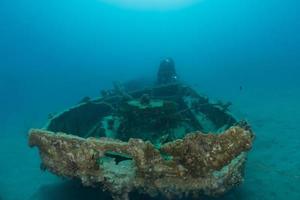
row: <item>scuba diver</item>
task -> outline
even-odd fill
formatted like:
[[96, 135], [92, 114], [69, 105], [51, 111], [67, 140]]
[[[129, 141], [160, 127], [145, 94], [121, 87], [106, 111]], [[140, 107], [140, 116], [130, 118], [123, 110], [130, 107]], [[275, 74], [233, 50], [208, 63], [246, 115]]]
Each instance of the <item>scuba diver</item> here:
[[157, 84], [160, 85], [166, 84], [173, 83], [178, 81], [178, 77], [175, 68], [175, 64], [172, 58], [167, 58], [163, 60], [162, 60], [160, 64], [157, 76]]

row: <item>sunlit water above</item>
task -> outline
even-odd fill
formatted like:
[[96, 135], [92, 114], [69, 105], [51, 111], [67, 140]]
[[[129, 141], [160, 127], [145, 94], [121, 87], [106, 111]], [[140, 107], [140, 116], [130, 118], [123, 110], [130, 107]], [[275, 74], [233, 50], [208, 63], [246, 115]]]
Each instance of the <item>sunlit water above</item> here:
[[125, 8], [141, 10], [161, 10], [180, 9], [203, 1], [205, 0], [98, 0], [98, 1], [117, 6]]

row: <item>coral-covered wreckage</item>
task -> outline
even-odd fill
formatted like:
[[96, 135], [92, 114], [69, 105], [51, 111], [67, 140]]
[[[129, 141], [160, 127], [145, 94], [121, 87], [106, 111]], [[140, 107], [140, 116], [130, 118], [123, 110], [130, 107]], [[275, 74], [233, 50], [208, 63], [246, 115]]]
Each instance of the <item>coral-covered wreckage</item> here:
[[116, 83], [113, 90], [102, 92], [102, 97], [95, 99], [86, 98], [77, 105], [52, 117], [44, 129], [31, 129], [29, 136], [29, 143], [31, 147], [38, 147], [42, 162], [41, 167], [59, 176], [80, 179], [83, 185], [97, 187], [110, 192], [114, 199], [128, 199], [131, 192], [135, 192], [147, 194], [153, 197], [160, 196], [169, 199], [192, 197], [196, 198], [202, 195], [213, 196], [219, 196], [242, 183], [247, 151], [251, 149], [254, 136], [249, 125], [244, 121], [239, 122], [228, 112], [228, 105], [220, 102], [214, 103], [210, 102], [207, 97], [198, 94], [195, 90], [178, 82], [168, 84], [158, 85], [133, 91]]

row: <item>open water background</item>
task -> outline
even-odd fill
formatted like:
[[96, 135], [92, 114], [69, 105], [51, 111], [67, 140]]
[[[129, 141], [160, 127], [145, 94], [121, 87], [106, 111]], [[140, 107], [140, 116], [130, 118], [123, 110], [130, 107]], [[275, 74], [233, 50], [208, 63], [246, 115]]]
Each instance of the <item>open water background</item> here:
[[36, 149], [29, 149], [27, 145], [27, 134], [29, 127], [43, 127], [49, 113], [58, 112], [77, 103], [84, 96], [98, 97], [101, 89], [110, 88], [112, 80], [125, 81], [141, 77], [153, 79], [161, 59], [171, 56], [175, 61], [178, 73], [181, 79], [213, 99], [219, 99], [233, 102], [232, 112], [241, 119], [247, 119], [252, 125], [257, 137], [253, 149], [249, 156], [244, 184], [221, 199], [259, 200], [278, 199], [300, 199], [299, 187], [300, 183], [300, 127], [300, 78], [300, 18], [299, 14], [300, 2], [293, 0], [195, 0], [189, 4], [172, 6], [165, 0], [166, 4], [149, 7], [147, 3], [136, 6], [116, 3], [118, 0], [108, 3], [103, 0], [47, 0], [43, 1], [29, 0], [0, 0], [0, 196], [0, 200], [51, 199], [71, 200], [84, 199], [100, 199], [101, 193], [92, 189], [82, 188], [76, 183], [65, 181], [39, 169], [39, 159]]

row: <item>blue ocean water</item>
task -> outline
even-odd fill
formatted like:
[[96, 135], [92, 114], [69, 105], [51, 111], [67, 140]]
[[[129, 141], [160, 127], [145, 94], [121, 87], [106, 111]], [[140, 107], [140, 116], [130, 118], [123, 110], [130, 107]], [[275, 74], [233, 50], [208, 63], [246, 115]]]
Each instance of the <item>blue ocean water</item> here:
[[49, 199], [98, 199], [100, 195], [107, 195], [91, 189], [78, 189], [78, 184], [66, 182], [48, 173], [41, 172], [39, 168], [39, 159], [36, 150], [28, 148], [26, 135], [29, 128], [44, 126], [49, 113], [58, 112], [76, 103], [84, 96], [98, 97], [101, 89], [112, 87], [111, 81], [125, 81], [141, 77], [151, 79], [155, 77], [160, 60], [166, 57], [173, 57], [180, 79], [196, 88], [201, 93], [206, 94], [212, 98], [233, 102], [232, 111], [237, 117], [248, 120], [256, 133], [256, 140], [247, 164], [245, 183], [221, 199], [259, 200], [264, 199], [300, 199], [299, 187], [300, 183], [300, 138], [299, 134], [300, 108], [300, 58], [300, 2], [293, 0], [191, 0], [187, 1], [113, 0], [63, 0], [42, 1], [28, 0], [0, 0], [0, 169], [0, 200]]

